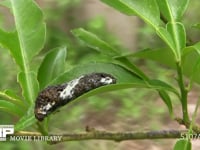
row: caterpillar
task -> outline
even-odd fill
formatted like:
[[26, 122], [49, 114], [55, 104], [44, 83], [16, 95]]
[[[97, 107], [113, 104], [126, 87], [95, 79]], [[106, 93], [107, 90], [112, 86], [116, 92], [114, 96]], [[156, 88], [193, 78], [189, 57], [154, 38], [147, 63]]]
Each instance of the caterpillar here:
[[109, 74], [105, 73], [93, 73], [89, 74], [83, 75], [66, 83], [58, 85], [49, 86], [40, 92], [37, 97], [35, 103], [35, 107], [34, 111], [36, 119], [40, 120], [38, 121], [43, 121], [44, 118], [57, 109], [75, 99], [85, 93], [96, 88], [107, 85], [116, 83], [116, 78]]

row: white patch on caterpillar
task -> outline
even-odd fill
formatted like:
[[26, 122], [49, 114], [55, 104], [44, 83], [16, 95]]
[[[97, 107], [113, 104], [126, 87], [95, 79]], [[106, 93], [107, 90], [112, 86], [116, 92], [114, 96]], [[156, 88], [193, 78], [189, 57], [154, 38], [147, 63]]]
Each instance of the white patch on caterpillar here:
[[79, 80], [84, 76], [82, 76], [78, 78], [73, 80], [68, 83], [67, 84], [64, 90], [61, 92], [60, 93], [59, 97], [64, 100], [68, 98], [72, 98], [74, 92], [74, 88], [79, 82]]
[[100, 82], [106, 85], [109, 84], [113, 83], [113, 79], [109, 77], [105, 77], [101, 79]]
[[47, 111], [53, 107], [54, 104], [55, 106], [55, 102], [51, 102], [53, 103], [47, 103], [47, 105], [43, 106], [41, 107], [43, 108], [40, 108], [38, 113], [43, 114], [47, 114]]

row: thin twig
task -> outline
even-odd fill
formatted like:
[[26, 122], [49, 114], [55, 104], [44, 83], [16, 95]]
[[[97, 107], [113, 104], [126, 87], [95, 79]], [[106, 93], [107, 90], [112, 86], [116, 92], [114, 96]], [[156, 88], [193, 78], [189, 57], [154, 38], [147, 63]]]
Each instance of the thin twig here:
[[[49, 144], [55, 144], [68, 141], [72, 141], [89, 140], [110, 140], [114, 141], [119, 142], [127, 140], [141, 140], [150, 139], [148, 140], [155, 139], [169, 139], [184, 138], [183, 134], [184, 135], [186, 135], [188, 130], [164, 130], [154, 131], [128, 132], [117, 132], [101, 131], [93, 129], [94, 130], [89, 130], [85, 132], [81, 133], [73, 133], [59, 134], [54, 134], [48, 135], [49, 139], [51, 139], [50, 137], [60, 136], [62, 140], [58, 141], [48, 141]], [[34, 138], [37, 136], [39, 137], [43, 135], [42, 134], [38, 132], [32, 132], [24, 131], [20, 131], [10, 136], [16, 136], [20, 137], [21, 136], [23, 137], [28, 136]]]
[[65, 141], [82, 140], [95, 140], [93, 139], [100, 140], [111, 140], [119, 142], [121, 141], [130, 140], [136, 140], [153, 139], [163, 139], [176, 138], [180, 138], [182, 132], [186, 133], [186, 130], [182, 131], [172, 130], [163, 130], [161, 131], [156, 131], [138, 132], [113, 132], [101, 131], [89, 132], [77, 134], [63, 134], [62, 141], [62, 142]]

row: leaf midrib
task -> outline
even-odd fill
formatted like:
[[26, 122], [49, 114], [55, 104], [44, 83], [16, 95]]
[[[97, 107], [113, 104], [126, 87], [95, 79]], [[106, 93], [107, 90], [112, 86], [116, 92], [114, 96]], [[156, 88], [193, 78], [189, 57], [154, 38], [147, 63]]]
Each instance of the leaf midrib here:
[[19, 41], [19, 45], [22, 58], [22, 71], [26, 74], [25, 77], [25, 81], [28, 86], [27, 86], [28, 90], [27, 88], [30, 97], [32, 98], [27, 100], [27, 101], [31, 103], [32, 103], [33, 99], [33, 94], [31, 89], [29, 88], [31, 87], [33, 86], [29, 86], [29, 85], [33, 84], [29, 81], [31, 80], [29, 76], [27, 74], [30, 72], [29, 63], [26, 51], [25, 48], [26, 50], [25, 45], [25, 43], [23, 39], [24, 38], [21, 38], [23, 34], [21, 32], [21, 28], [19, 24], [18, 25], [18, 20], [16, 15], [17, 13], [15, 9], [17, 9], [14, 6], [13, 0], [10, 0], [12, 5], [11, 5], [13, 12], [16, 28], [16, 32], [19, 34], [17, 34]]

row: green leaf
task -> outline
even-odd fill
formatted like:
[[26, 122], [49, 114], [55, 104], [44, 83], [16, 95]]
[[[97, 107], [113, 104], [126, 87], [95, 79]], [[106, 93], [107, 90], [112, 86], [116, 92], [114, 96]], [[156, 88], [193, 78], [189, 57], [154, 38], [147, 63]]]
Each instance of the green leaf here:
[[12, 99], [14, 101], [22, 102], [20, 97], [12, 90], [8, 89], [7, 89], [3, 92], [7, 95], [6, 96], [10, 97], [10, 99]]
[[135, 11], [132, 11], [134, 10], [127, 5], [128, 4], [123, 3], [123, 1], [117, 0], [116, 0], [113, 2], [112, 0], [108, 1], [110, 0], [100, 0], [103, 2], [119, 11], [127, 15], [135, 15]]
[[189, 2], [189, 0], [157, 0], [157, 2], [159, 6], [161, 12], [164, 17], [169, 21], [174, 21], [172, 20], [180, 21], [183, 15], [184, 14]]
[[14, 104], [11, 102], [4, 100], [0, 100], [0, 110], [2, 110], [6, 112], [11, 113], [13, 115], [22, 116], [24, 112], [23, 111], [20, 107], [17, 106], [19, 105]]
[[[36, 55], [43, 47], [45, 39], [45, 27], [44, 20], [42, 12], [34, 1], [30, 0], [10, 0], [15, 22], [17, 32], [21, 50], [17, 52], [20, 53], [22, 58], [19, 59], [23, 59], [24, 63], [27, 63], [31, 61], [32, 57]], [[25, 68], [27, 64], [23, 64]]]
[[196, 50], [199, 55], [200, 55], [200, 42], [197, 43], [193, 45], [193, 46], [195, 50]]
[[130, 62], [127, 58], [123, 57], [115, 57], [115, 60], [118, 60], [116, 61], [112, 61], [112, 63], [117, 64], [127, 69], [135, 74], [139, 77], [144, 80], [148, 80], [148, 78], [145, 74], [145, 73], [140, 70], [137, 66]]
[[35, 100], [37, 96], [39, 89], [39, 85], [37, 79], [37, 78], [34, 72], [24, 73], [25, 72], [20, 72], [18, 75], [18, 81], [20, 84], [22, 89], [23, 89], [22, 93], [23, 91], [23, 95], [26, 101], [30, 103], [33, 103]]
[[200, 54], [199, 52], [200, 52], [197, 47], [197, 49], [196, 50], [195, 45], [191, 45], [193, 46], [189, 46], [183, 49], [182, 58], [183, 58], [183, 62], [184, 62], [186, 57], [192, 53], [196, 53], [196, 52]]
[[176, 60], [178, 63], [181, 59], [181, 55], [182, 51], [181, 51], [186, 45], [186, 36], [185, 29], [182, 23], [175, 21], [178, 21], [183, 14], [187, 5], [188, 1], [186, 0], [184, 0], [181, 2], [177, 0], [166, 0], [160, 1], [162, 0], [156, 0], [158, 1], [161, 12], [167, 19], [168, 21], [166, 29], [162, 28], [162, 27], [157, 30], [157, 34], [161, 37], [170, 48], [173, 52]]
[[24, 106], [24, 104], [22, 100], [18, 97], [14, 91], [8, 89], [2, 92], [0, 90], [0, 96], [5, 98], [10, 101], [16, 104], [18, 104], [22, 106]]
[[200, 53], [199, 55], [198, 51], [192, 50], [194, 51], [191, 51], [184, 56], [183, 69], [183, 73], [189, 77], [191, 81], [191, 83], [194, 81], [200, 84], [200, 77], [199, 79], [200, 69], [199, 63], [200, 59]]
[[162, 27], [159, 27], [156, 32], [157, 32], [158, 36], [165, 41], [165, 42], [169, 47], [174, 54], [176, 62], [181, 60], [181, 55], [182, 51], [181, 51], [186, 45], [186, 36], [185, 29], [182, 23], [178, 22], [170, 22], [169, 24], [168, 22], [166, 29]]
[[[11, 4], [11, 8], [13, 13], [14, 18], [16, 27], [16, 31], [17, 32], [8, 34], [10, 33], [3, 32], [4, 35], [8, 37], [10, 36], [10, 39], [2, 39], [6, 37], [1, 37], [0, 40], [3, 41], [3, 45], [10, 49], [11, 53], [15, 59], [18, 65], [20, 66], [22, 73], [19, 74], [18, 79], [18, 80], [21, 84], [22, 90], [26, 100], [31, 103], [35, 100], [36, 91], [38, 91], [36, 77], [31, 73], [30, 66], [31, 59], [40, 51], [44, 44], [45, 36], [45, 26], [43, 18], [42, 12], [33, 0], [10, 0]], [[9, 41], [4, 41], [7, 40]]]
[[[107, 56], [107, 61], [104, 58], [104, 61], [108, 62], [110, 62], [115, 63], [127, 68], [128, 69], [136, 74], [143, 79], [148, 79], [148, 78], [140, 69], [125, 58], [118, 58], [117, 56], [121, 55], [119, 54], [121, 53], [116, 52], [114, 48], [108, 43], [104, 41], [92, 33], [81, 28], [80, 28], [72, 31], [72, 32], [76, 37], [84, 42], [87, 46], [96, 50], [108, 56], [109, 56], [108, 58]], [[116, 59], [111, 59], [110, 57], [112, 57]]]
[[[149, 82], [146, 81], [140, 78], [135, 74], [124, 68], [118, 65], [109, 63], [96, 63], [94, 64], [90, 64], [82, 65], [75, 67], [71, 70], [58, 77], [58, 78], [51, 83], [52, 84], [64, 83], [74, 79], [82, 75], [94, 72], [102, 72], [107, 73], [112, 75], [117, 79], [117, 83], [111, 86], [110, 86], [103, 87], [107, 89], [107, 91], [108, 91], [107, 87], [108, 87], [112, 88], [109, 90], [114, 90], [116, 86], [116, 90], [127, 88], [147, 88], [159, 90], [165, 90], [173, 92], [176, 94], [178, 93], [174, 88], [167, 84], [161, 81], [157, 80], [149, 80]], [[98, 91], [99, 93], [102, 91]]]
[[16, 1], [14, 0], [10, 0], [10, 6], [13, 11], [13, 13], [15, 21], [16, 28], [16, 32], [10, 33], [8, 33], [2, 30], [0, 30], [0, 43], [5, 47], [9, 49], [16, 62], [22, 70], [26, 72], [27, 69], [28, 71], [28, 65], [34, 55], [35, 55], [40, 51], [44, 44], [45, 36], [45, 25], [43, 21], [43, 16], [41, 11], [37, 5], [31, 0], [20, 0]]
[[171, 35], [170, 34], [165, 28], [161, 27], [159, 27], [156, 32], [161, 39], [167, 44], [173, 53], [174, 56], [176, 60], [180, 57], [176, 50], [176, 47]]
[[192, 55], [190, 54], [194, 53], [198, 56], [200, 56], [200, 42], [199, 42], [191, 46], [189, 46], [184, 48], [182, 53], [182, 57], [185, 58], [189, 55]]
[[149, 80], [147, 84], [149, 85], [146, 87], [153, 89], [155, 89], [159, 91], [161, 90], [165, 90], [170, 91], [177, 95], [179, 98], [179, 92], [174, 88], [170, 85], [165, 82], [161, 81], [162, 80], [153, 79], [151, 80]]
[[24, 129], [32, 125], [38, 121], [36, 120], [33, 112], [33, 107], [34, 106], [30, 107], [26, 114], [22, 117], [20, 119], [16, 124], [14, 128], [15, 128], [15, 131], [19, 131]]
[[134, 57], [143, 59], [147, 59], [152, 60], [156, 62], [160, 62], [158, 63], [163, 64], [167, 66], [175, 69], [176, 66], [175, 61], [173, 57], [173, 53], [168, 49], [167, 48], [164, 48], [160, 49], [146, 49], [138, 51], [133, 53], [125, 54], [121, 56], [118, 57], [126, 57], [130, 58]]
[[90, 64], [86, 64], [75, 67], [69, 71], [66, 72], [53, 81], [52, 82], [53, 84], [66, 82], [72, 80], [81, 76], [82, 75], [95, 72], [102, 72], [106, 73], [111, 74], [117, 79], [117, 83], [127, 83], [136, 82], [139, 84], [144, 84], [144, 81], [139, 78], [138, 76], [133, 73], [129, 71], [124, 68], [123, 68], [118, 65], [113, 64], [109, 63], [92, 63]]
[[[183, 73], [190, 78], [196, 82], [200, 84], [200, 80], [199, 76], [200, 72], [200, 69], [197, 64], [198, 64], [198, 60], [200, 57], [200, 44], [198, 43], [193, 46], [187, 47], [183, 50], [183, 52], [182, 57], [184, 58], [183, 61]], [[118, 57], [129, 57], [127, 58], [135, 57], [139, 58], [152, 60], [161, 64], [163, 64], [173, 69], [176, 69], [176, 64], [173, 58], [173, 54], [172, 53], [169, 49], [164, 48], [162, 49], [155, 49], [157, 50], [148, 49], [142, 50], [135, 53], [132, 53], [120, 56]], [[196, 73], [193, 73], [194, 72]]]
[[122, 12], [124, 12], [129, 15], [132, 14], [134, 15], [135, 14], [139, 16], [141, 18], [147, 23], [154, 27], [155, 28], [157, 28], [160, 22], [160, 14], [159, 9], [157, 5], [156, 0], [139, 0], [141, 1], [133, 0], [101, 0], [101, 1]]
[[3, 47], [4, 45], [4, 47], [9, 49], [13, 57], [18, 65], [19, 65], [20, 69], [21, 69], [25, 68], [23, 66], [24, 62], [23, 64], [22, 54], [20, 52], [19, 40], [16, 32], [11, 32], [9, 33], [4, 31], [0, 29], [0, 42]]
[[170, 115], [173, 116], [173, 109], [171, 99], [167, 92], [163, 91], [164, 90], [159, 90], [159, 94], [162, 99], [167, 106], [169, 111]]
[[89, 47], [90, 47], [107, 55], [112, 56], [116, 56], [118, 53], [114, 48], [104, 41], [102, 40], [94, 34], [82, 28], [80, 28], [72, 30], [73, 35], [77, 38], [83, 42]]
[[[164, 90], [169, 91], [170, 91], [176, 94], [178, 93], [174, 88], [167, 84], [161, 81], [157, 80], [151, 80], [148, 82], [144, 80], [143, 80], [133, 73], [124, 68], [120, 66], [115, 64], [103, 63], [96, 63], [94, 64], [90, 64], [82, 65], [75, 67], [71, 70], [58, 77], [58, 78], [51, 83], [52, 84], [62, 84], [79, 77], [82, 75], [87, 74], [94, 72], [102, 72], [107, 73], [112, 75], [116, 78], [117, 82], [116, 84], [109, 85], [100, 87], [98, 88], [85, 93], [77, 98], [75, 99], [77, 100], [89, 97], [100, 93], [117, 90], [132, 88], [146, 88], [164, 91]], [[167, 103], [169, 107], [169, 103]]]
[[184, 49], [183, 50], [182, 56], [183, 58], [183, 73], [189, 77], [190, 79], [190, 83], [191, 85], [189, 86], [192, 86], [193, 82], [194, 81], [200, 84], [200, 77], [199, 79], [200, 69], [199, 63], [200, 59], [200, 42], [198, 43], [197, 43], [191, 46], [187, 47]]
[[41, 65], [40, 66], [38, 73], [38, 78], [40, 85], [40, 89], [44, 88], [47, 84], [60, 74], [64, 72], [65, 68], [66, 51], [66, 47], [58, 47], [60, 48], [56, 48], [47, 53]]
[[174, 42], [176, 46], [176, 53], [179, 59], [181, 57], [182, 49], [185, 48], [186, 44], [186, 36], [185, 29], [182, 23], [178, 22], [171, 22], [173, 23], [168, 23], [167, 25], [167, 29], [170, 34], [171, 35]]
[[[186, 46], [185, 45], [185, 33], [184, 26], [181, 24], [174, 21], [170, 22], [168, 25], [167, 31], [165, 28], [159, 27], [160, 19], [159, 10], [157, 4], [155, 0], [142, 0], [138, 1], [126, 0], [117, 0], [118, 4], [118, 6], [115, 5], [116, 0], [101, 0], [104, 2], [120, 10], [120, 5], [125, 6], [126, 6], [130, 9], [131, 9], [141, 18], [147, 23], [154, 27], [156, 29], [157, 33], [165, 42], [170, 48], [173, 51], [176, 61], [180, 61], [181, 57], [181, 49]], [[168, 18], [173, 19], [172, 13], [179, 13], [179, 17], [183, 13], [185, 9], [182, 11], [179, 11], [187, 6], [187, 2], [185, 3], [181, 3], [181, 9], [178, 8], [180, 7], [175, 7], [175, 5], [172, 9], [174, 10], [171, 10], [170, 6], [168, 3], [168, 1], [164, 0], [163, 2], [159, 1], [160, 5], [160, 7], [164, 9], [163, 11], [166, 13]], [[179, 3], [175, 0], [177, 2], [175, 3], [169, 3], [172, 4], [177, 4]]]
[[[193, 45], [193, 49], [194, 47], [195, 51], [193, 51], [189, 54], [186, 56], [190, 56], [189, 58], [187, 57], [187, 60], [189, 60], [185, 62], [189, 62], [186, 64], [190, 64], [188, 63], [191, 62], [190, 58], [192, 58], [193, 61], [195, 59], [196, 60], [195, 63], [192, 68], [192, 72], [190, 76], [190, 86], [192, 86], [193, 82], [194, 81], [198, 81], [199, 85], [200, 83], [199, 75], [200, 73], [200, 43], [196, 43], [198, 44]], [[185, 69], [183, 70], [187, 71], [186, 69], [189, 69], [187, 68]], [[186, 66], [190, 67], [188, 65]], [[192, 54], [194, 55], [191, 55]]]
[[173, 149], [174, 150], [191, 150], [192, 146], [191, 147], [191, 142], [187, 140], [178, 140], [175, 145]]
[[93, 96], [99, 94], [106, 93], [104, 92], [116, 91], [116, 92], [121, 90], [123, 89], [138, 88], [148, 88], [147, 85], [146, 85], [143, 83], [136, 80], [135, 82], [131, 82], [130, 84], [128, 83], [122, 83], [110, 85], [100, 87], [92, 90], [86, 93], [85, 93], [74, 100], [76, 101], [82, 99], [89, 98], [87, 97]]

